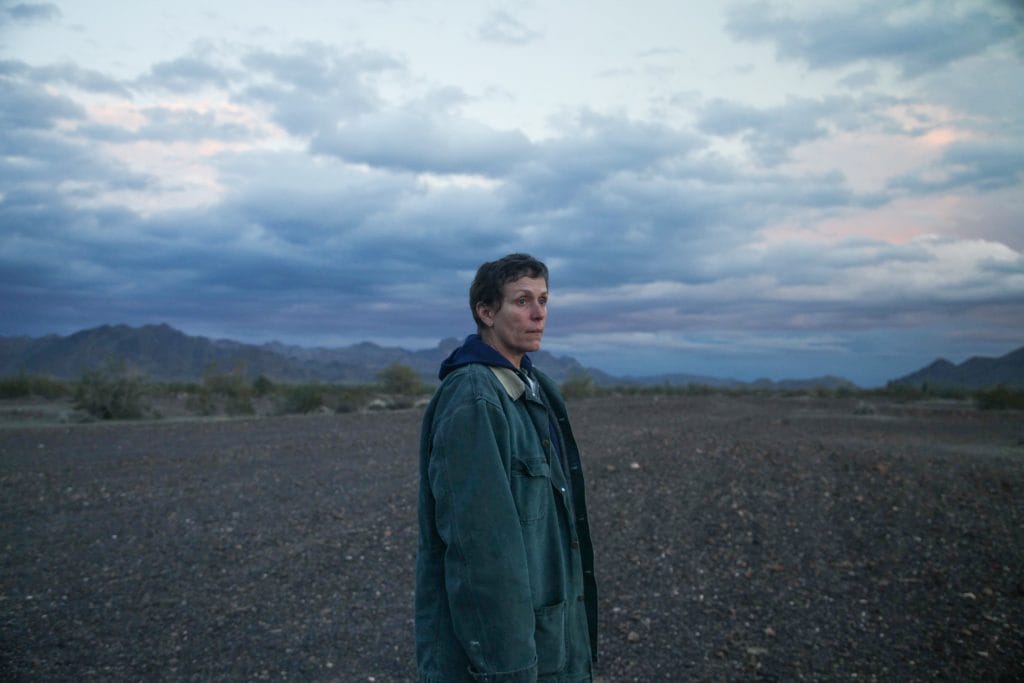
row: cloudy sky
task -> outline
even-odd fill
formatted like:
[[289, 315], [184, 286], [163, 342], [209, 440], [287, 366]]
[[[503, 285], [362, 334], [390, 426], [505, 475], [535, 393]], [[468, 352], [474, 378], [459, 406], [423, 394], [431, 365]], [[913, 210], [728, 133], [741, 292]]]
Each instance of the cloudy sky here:
[[749, 379], [843, 375], [864, 386], [876, 386], [943, 356], [958, 363], [973, 355], [999, 356], [1024, 344], [1024, 8], [1020, 0], [693, 1], [295, 0], [291, 2], [73, 0], [43, 3], [0, 1], [0, 335], [67, 333], [104, 323], [168, 323], [190, 334], [329, 347], [364, 341], [422, 349], [471, 331], [466, 292], [476, 266], [511, 251], [527, 251], [549, 263], [552, 295], [545, 348], [619, 375], [686, 372]]

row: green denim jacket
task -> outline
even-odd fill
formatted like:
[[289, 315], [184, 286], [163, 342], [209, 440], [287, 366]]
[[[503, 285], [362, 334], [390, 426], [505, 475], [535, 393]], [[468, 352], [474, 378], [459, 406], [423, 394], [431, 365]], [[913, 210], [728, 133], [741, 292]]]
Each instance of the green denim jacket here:
[[[481, 681], [509, 683], [591, 681], [597, 641], [597, 600], [593, 557], [579, 454], [556, 383], [534, 370], [535, 385], [526, 384], [513, 370], [474, 363], [458, 368], [446, 376], [425, 412], [420, 447], [419, 526], [415, 608], [417, 664], [422, 683]], [[550, 437], [562, 439], [563, 468]], [[553, 417], [560, 429], [551, 431], [549, 418]]]

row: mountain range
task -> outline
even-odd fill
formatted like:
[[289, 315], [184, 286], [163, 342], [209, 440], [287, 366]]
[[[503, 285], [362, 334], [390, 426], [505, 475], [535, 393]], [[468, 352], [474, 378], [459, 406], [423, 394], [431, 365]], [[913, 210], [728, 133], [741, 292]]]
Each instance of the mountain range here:
[[[156, 381], [197, 381], [210, 371], [227, 372], [240, 368], [251, 378], [263, 376], [277, 382], [373, 383], [382, 369], [395, 362], [412, 368], [429, 384], [434, 383], [440, 362], [461, 343], [459, 339], [446, 338], [433, 348], [413, 351], [366, 342], [339, 348], [311, 348], [272, 342], [260, 345], [192, 336], [165, 324], [140, 326], [105, 325], [80, 331], [67, 336], [49, 335], [42, 337], [0, 337], [0, 377], [22, 374], [42, 374], [64, 379], [78, 379], [85, 370], [100, 367], [109, 360], [120, 361]], [[594, 368], [587, 368], [573, 358], [541, 351], [530, 354], [535, 364], [559, 382], [576, 373], [587, 372], [597, 385], [705, 385], [718, 388], [788, 389], [825, 388], [857, 388], [844, 378], [830, 376], [807, 379], [774, 381], [765, 379], [751, 382], [689, 374], [670, 374], [642, 377], [615, 377]], [[958, 366], [941, 359], [920, 370], [892, 381], [915, 386], [922, 383], [977, 388], [1000, 383], [1024, 388], [1024, 347], [999, 358], [973, 358]]]
[[[51, 335], [38, 338], [24, 337], [0, 337], [0, 376], [12, 376], [21, 373], [47, 375], [64, 379], [78, 379], [85, 370], [100, 367], [109, 360], [122, 361], [129, 367], [156, 381], [197, 381], [210, 371], [228, 372], [241, 368], [250, 379], [263, 376], [278, 382], [373, 383], [380, 370], [396, 362], [411, 367], [428, 383], [435, 382], [440, 362], [462, 342], [454, 338], [444, 339], [433, 349], [413, 351], [365, 342], [341, 348], [309, 348], [273, 342], [259, 345], [188, 335], [166, 324], [138, 326], [108, 325], [82, 330], [67, 336]], [[546, 372], [559, 381], [585, 368], [575, 360], [541, 351], [530, 355]]]
[[975, 356], [959, 364], [955, 364], [941, 357], [924, 368], [892, 381], [893, 384], [920, 387], [926, 385], [934, 388], [947, 387], [970, 389], [979, 389], [1001, 384], [1013, 388], [1024, 389], [1024, 346], [997, 358]]

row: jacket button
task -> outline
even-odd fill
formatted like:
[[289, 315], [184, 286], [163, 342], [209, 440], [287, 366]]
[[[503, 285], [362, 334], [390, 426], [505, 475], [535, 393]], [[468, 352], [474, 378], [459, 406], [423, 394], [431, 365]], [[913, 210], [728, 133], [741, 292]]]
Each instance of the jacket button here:
[[572, 541], [571, 544], [571, 548], [574, 549], [574, 550], [579, 548], [579, 543], [576, 541]]
[[579, 595], [577, 599], [577, 601], [581, 602], [584, 601], [584, 597], [583, 595]]
[[550, 447], [551, 443], [549, 439], [543, 439], [542, 442], [542, 446], [546, 449]]

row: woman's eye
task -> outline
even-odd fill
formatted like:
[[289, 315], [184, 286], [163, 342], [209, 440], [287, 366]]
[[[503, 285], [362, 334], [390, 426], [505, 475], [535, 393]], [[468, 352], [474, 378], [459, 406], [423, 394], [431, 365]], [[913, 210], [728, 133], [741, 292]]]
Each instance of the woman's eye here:
[[522, 297], [518, 299], [517, 302], [519, 305], [525, 305], [526, 303], [526, 298], [524, 297]]

